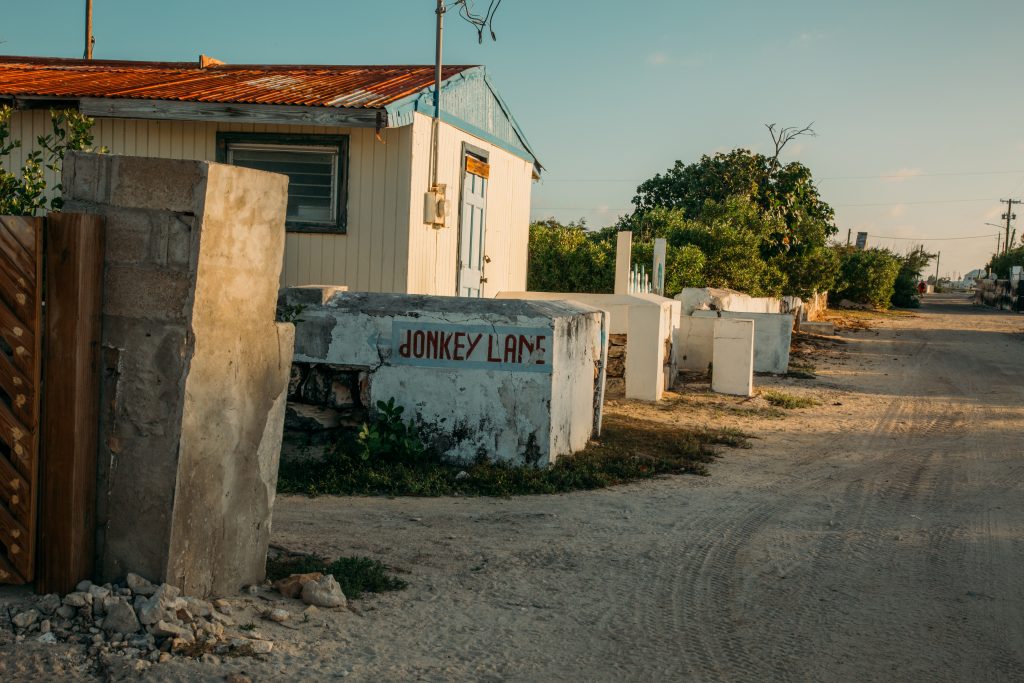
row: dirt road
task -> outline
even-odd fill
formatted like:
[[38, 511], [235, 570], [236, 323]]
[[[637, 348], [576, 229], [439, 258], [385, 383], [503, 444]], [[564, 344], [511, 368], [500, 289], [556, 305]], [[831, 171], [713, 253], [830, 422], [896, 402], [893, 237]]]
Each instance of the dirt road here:
[[[707, 477], [679, 476], [594, 492], [509, 499], [281, 498], [275, 511], [274, 541], [289, 548], [330, 556], [367, 554], [405, 571], [409, 589], [356, 601], [358, 612], [327, 613], [291, 628], [266, 622], [259, 627], [276, 645], [269, 657], [230, 659], [215, 665], [187, 660], [153, 667], [145, 677], [154, 680], [223, 681], [226, 673], [243, 671], [255, 680], [462, 681], [862, 681], [867, 680], [1024, 681], [1024, 317], [972, 308], [962, 297], [935, 297], [915, 316], [886, 317], [872, 329], [842, 333], [847, 343], [815, 355], [816, 380], [758, 378], [758, 384], [816, 398], [821, 404], [773, 419], [763, 411], [742, 412], [739, 399], [714, 399], [718, 405], [686, 393], [663, 405], [616, 405], [612, 409], [677, 423], [737, 427], [758, 437], [751, 450], [726, 450]], [[0, 656], [20, 658], [6, 673], [11, 680], [59, 679], [79, 664], [74, 650], [27, 644], [0, 647]]]
[[751, 451], [728, 451], [707, 478], [678, 477], [591, 493], [514, 499], [283, 499], [275, 520], [275, 537], [293, 547], [330, 553], [367, 553], [409, 570], [410, 590], [370, 601], [364, 617], [339, 626], [340, 649], [326, 648], [333, 661], [310, 662], [309, 674], [342, 668], [361, 680], [701, 680], [1024, 680], [1024, 439], [1024, 318], [974, 309], [960, 297], [934, 296], [915, 317], [890, 318], [874, 329], [845, 334], [844, 359], [819, 365], [819, 380], [802, 383], [825, 403], [779, 421], [734, 419], [732, 423], [762, 436]]

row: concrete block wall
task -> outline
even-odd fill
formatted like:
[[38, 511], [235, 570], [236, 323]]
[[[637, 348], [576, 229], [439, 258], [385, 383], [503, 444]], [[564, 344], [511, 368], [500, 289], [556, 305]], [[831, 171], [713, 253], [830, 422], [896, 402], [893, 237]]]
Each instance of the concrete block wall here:
[[792, 336], [793, 318], [792, 314], [738, 312], [730, 311], [710, 311], [698, 310], [693, 312], [693, 317], [700, 318], [737, 319], [756, 321], [754, 348], [754, 368], [756, 372], [764, 372], [776, 374], [785, 374], [788, 370], [790, 348]]
[[[610, 294], [535, 292], [500, 292], [495, 298], [546, 301], [573, 301], [608, 312], [610, 334], [623, 336], [615, 341], [625, 340], [622, 385], [625, 398], [653, 401], [660, 400], [666, 390], [670, 389], [678, 372], [677, 357], [673, 347], [676, 329], [679, 325], [680, 303], [654, 294]], [[618, 391], [619, 383], [613, 381], [609, 387], [609, 395], [614, 396]], [[609, 366], [617, 366], [617, 362], [610, 357]]]
[[274, 323], [278, 284], [282, 265], [287, 177], [215, 163], [72, 153], [65, 159], [63, 183], [66, 209], [105, 215], [107, 223], [102, 340], [103, 371], [98, 482], [97, 581], [114, 581], [131, 571], [177, 585], [192, 595], [225, 594], [264, 577], [293, 340], [293, 326]]
[[[296, 328], [295, 364], [314, 364], [364, 373], [366, 386], [360, 386], [360, 403], [372, 412], [377, 401], [394, 400], [417, 425], [424, 440], [452, 461], [468, 462], [481, 457], [519, 464], [546, 465], [565, 455], [582, 449], [598, 430], [607, 344], [606, 313], [580, 304], [351, 292], [331, 296], [324, 304], [305, 307]], [[286, 290], [281, 297], [282, 305], [293, 295]]]

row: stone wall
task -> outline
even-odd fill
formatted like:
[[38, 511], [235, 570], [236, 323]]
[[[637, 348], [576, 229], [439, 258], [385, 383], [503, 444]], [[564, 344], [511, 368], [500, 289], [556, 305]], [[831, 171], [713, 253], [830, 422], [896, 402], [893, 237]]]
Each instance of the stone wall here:
[[227, 593], [263, 579], [273, 505], [294, 331], [292, 325], [275, 323], [275, 305], [283, 254], [287, 180], [284, 176], [213, 163], [73, 153], [65, 160], [63, 183], [66, 209], [105, 215], [107, 227], [103, 300], [102, 371], [97, 517], [97, 581], [116, 581], [130, 571], [182, 587], [189, 594]]
[[608, 344], [608, 358], [606, 372], [606, 380], [605, 395], [614, 398], [625, 396], [625, 386], [627, 343], [628, 336], [624, 334], [610, 334]]

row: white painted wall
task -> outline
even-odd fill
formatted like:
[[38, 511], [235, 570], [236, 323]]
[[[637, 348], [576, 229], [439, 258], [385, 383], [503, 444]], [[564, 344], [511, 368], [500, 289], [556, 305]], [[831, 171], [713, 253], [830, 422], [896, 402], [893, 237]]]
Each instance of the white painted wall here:
[[530, 195], [532, 187], [532, 164], [491, 144], [446, 124], [440, 127], [438, 181], [446, 185], [453, 210], [445, 228], [437, 229], [422, 223], [423, 195], [429, 186], [430, 162], [431, 118], [417, 113], [412, 126], [412, 176], [409, 220], [408, 293], [456, 294], [457, 284], [460, 194], [462, 185], [462, 145], [468, 143], [487, 152], [490, 171], [487, 194], [485, 253], [491, 260], [484, 268], [483, 298], [487, 298], [500, 291], [525, 289], [529, 232]]
[[[374, 129], [97, 118], [93, 131], [96, 146], [107, 146], [113, 154], [215, 161], [218, 131], [349, 135], [349, 175], [347, 234], [287, 233], [281, 285], [327, 284], [344, 285], [355, 291], [412, 292], [448, 295], [455, 293], [459, 191], [461, 187], [461, 142], [466, 141], [490, 153], [491, 180], [488, 192], [487, 249], [492, 261], [487, 267], [485, 292], [525, 288], [532, 164], [444, 123], [441, 128], [440, 178], [454, 191], [451, 227], [436, 232], [422, 223], [423, 194], [428, 186], [430, 118], [417, 114], [413, 126], [381, 130], [379, 140]], [[1, 160], [7, 168], [19, 169], [38, 136], [51, 132], [48, 110], [16, 111], [12, 118], [12, 136], [26, 144]], [[48, 183], [52, 187], [57, 181], [51, 176]]]
[[[448, 457], [470, 462], [481, 453], [490, 458], [521, 464], [532, 437], [544, 465], [584, 447], [595, 428], [595, 368], [602, 355], [607, 332], [603, 327], [605, 316], [600, 310], [568, 302], [533, 302], [360, 293], [338, 293], [325, 306], [309, 305], [296, 325], [295, 360], [365, 368], [370, 372], [370, 401], [392, 399], [405, 408], [405, 415], [426, 425], [421, 433], [432, 443], [444, 444]], [[398, 363], [393, 331], [400, 322], [419, 326], [437, 324], [449, 329], [500, 334], [509, 327], [542, 330], [550, 341], [550, 372], [498, 369], [450, 361], [442, 364]]]
[[790, 349], [794, 316], [792, 314], [739, 312], [733, 311], [710, 311], [698, 310], [693, 312], [694, 317], [755, 320], [756, 324], [755, 333], [754, 368], [756, 372], [765, 372], [784, 375], [788, 370]]
[[712, 390], [719, 393], [743, 396], [751, 396], [753, 392], [753, 381], [756, 325], [755, 321], [727, 318], [714, 319], [714, 362], [712, 376]]
[[609, 334], [626, 334], [625, 397], [651, 401], [660, 400], [665, 390], [671, 387], [677, 371], [673, 350], [674, 332], [678, 326], [680, 306], [678, 302], [657, 295], [643, 294], [624, 295], [608, 294], [540, 292], [520, 292], [498, 292], [495, 298], [577, 302], [606, 311], [609, 315]]

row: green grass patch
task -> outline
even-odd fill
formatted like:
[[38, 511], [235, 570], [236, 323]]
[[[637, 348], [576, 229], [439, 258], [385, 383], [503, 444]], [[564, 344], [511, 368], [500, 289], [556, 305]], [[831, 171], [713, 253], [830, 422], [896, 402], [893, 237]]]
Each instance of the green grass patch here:
[[514, 465], [483, 460], [468, 465], [450, 464], [437, 459], [413, 463], [389, 462], [361, 457], [343, 443], [323, 460], [281, 463], [278, 492], [298, 494], [428, 496], [473, 495], [498, 496], [559, 493], [602, 488], [636, 480], [671, 474], [707, 474], [707, 464], [717, 457], [714, 445], [747, 447], [746, 436], [734, 430], [693, 430], [675, 427], [658, 422], [607, 415], [601, 438], [594, 441], [582, 452], [561, 458], [551, 467], [541, 468], [525, 465]]
[[811, 407], [820, 404], [816, 400], [806, 397], [797, 396], [776, 390], [765, 390], [760, 393], [760, 396], [773, 406], [788, 410]]
[[314, 555], [300, 555], [268, 560], [266, 570], [269, 581], [275, 581], [297, 573], [307, 573], [316, 572], [333, 575], [347, 598], [357, 599], [364, 593], [378, 593], [403, 589], [407, 586], [406, 582], [390, 574], [386, 565], [374, 559], [363, 557], [343, 557], [331, 562]]

